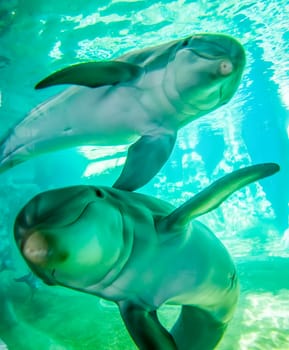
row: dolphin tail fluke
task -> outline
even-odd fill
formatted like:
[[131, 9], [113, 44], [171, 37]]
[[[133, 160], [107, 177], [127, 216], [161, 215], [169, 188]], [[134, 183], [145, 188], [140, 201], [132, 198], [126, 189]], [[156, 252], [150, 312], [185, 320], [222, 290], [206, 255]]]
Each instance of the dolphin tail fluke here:
[[226, 329], [227, 325], [214, 320], [210, 314], [193, 306], [182, 306], [181, 314], [170, 332], [172, 335], [177, 345], [178, 350], [213, 350], [221, 339]]
[[[175, 144], [176, 135], [164, 135], [150, 136], [146, 135], [141, 137], [138, 141], [131, 146], [128, 151], [127, 159], [121, 174], [113, 186], [113, 187], [121, 190], [132, 191], [143, 186], [153, 178], [165, 163], [169, 157]], [[135, 168], [141, 170], [136, 174]]]

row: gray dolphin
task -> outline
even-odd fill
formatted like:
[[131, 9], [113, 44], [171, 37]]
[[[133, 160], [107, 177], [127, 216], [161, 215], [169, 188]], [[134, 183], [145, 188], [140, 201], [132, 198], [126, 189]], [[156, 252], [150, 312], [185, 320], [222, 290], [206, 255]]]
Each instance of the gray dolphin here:
[[[176, 209], [171, 204], [149, 196], [105, 187], [77, 186], [45, 192], [34, 197], [19, 213], [15, 222], [15, 240], [24, 258], [34, 273], [49, 285], [59, 285], [98, 296], [117, 303], [127, 328], [138, 347], [143, 350], [157, 349], [162, 350], [178, 349], [183, 350], [212, 350], [220, 340], [235, 309], [239, 293], [238, 280], [234, 264], [228, 252], [215, 235], [203, 224], [193, 219], [210, 211], [218, 206], [233, 192], [254, 181], [273, 174], [279, 170], [279, 165], [269, 163], [244, 168], [225, 176]], [[157, 317], [157, 309], [165, 303], [183, 306], [181, 314], [170, 332], [163, 327]]]
[[245, 63], [245, 53], [240, 43], [230, 36], [218, 34], [199, 34], [158, 46], [128, 53], [112, 61], [82, 63], [66, 68], [51, 75], [36, 85], [37, 89], [59, 84], [83, 85], [70, 87], [32, 110], [21, 122], [12, 129], [0, 144], [0, 172], [39, 154], [55, 150], [84, 145], [112, 146], [130, 144], [127, 159], [121, 174], [114, 185], [117, 189], [134, 190], [146, 184], [161, 168], [172, 152], [178, 129], [228, 102], [234, 94], [239, 84]]

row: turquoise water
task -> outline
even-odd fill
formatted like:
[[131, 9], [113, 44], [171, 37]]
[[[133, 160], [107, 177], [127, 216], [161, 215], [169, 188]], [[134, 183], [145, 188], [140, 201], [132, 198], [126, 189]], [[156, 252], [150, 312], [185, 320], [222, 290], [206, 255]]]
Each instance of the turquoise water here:
[[[177, 143], [167, 163], [152, 181], [137, 191], [164, 199], [177, 206], [224, 174], [248, 165], [264, 162], [280, 163], [281, 172], [273, 177], [251, 185], [235, 193], [219, 208], [201, 218], [225, 244], [234, 259], [240, 276], [241, 290], [240, 300], [234, 317], [218, 349], [227, 350], [250, 350], [265, 349], [287, 350], [289, 346], [289, 274], [288, 187], [289, 83], [288, 26], [289, 3], [285, 1], [227, 1], [221, 4], [216, 1], [65, 1], [0, 1], [0, 137], [4, 134], [38, 104], [64, 88], [60, 87], [35, 91], [33, 85], [52, 72], [74, 63], [114, 58], [137, 48], [152, 46], [199, 32], [218, 32], [231, 35], [241, 42], [247, 54], [247, 65], [238, 91], [228, 104], [188, 125], [179, 132]], [[36, 194], [49, 189], [79, 184], [111, 185], [119, 174], [124, 160], [126, 147], [82, 147], [40, 156], [1, 174], [0, 191], [1, 229], [0, 256], [0, 322], [0, 338], [12, 349], [135, 349], [115, 306], [97, 298], [57, 287], [48, 287], [35, 277], [30, 276], [29, 283], [14, 280], [29, 273], [28, 267], [20, 256], [13, 239], [13, 222], [20, 208]], [[170, 324], [177, 311], [166, 306], [162, 311], [164, 322]]]

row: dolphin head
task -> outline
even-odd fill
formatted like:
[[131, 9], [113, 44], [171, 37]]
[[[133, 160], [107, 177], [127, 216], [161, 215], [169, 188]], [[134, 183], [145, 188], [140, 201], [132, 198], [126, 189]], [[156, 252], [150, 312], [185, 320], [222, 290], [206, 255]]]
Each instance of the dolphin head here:
[[52, 285], [57, 284], [77, 289], [81, 289], [98, 283], [109, 273], [113, 273], [113, 269], [117, 264], [122, 254], [123, 242], [122, 230], [123, 226], [121, 212], [106, 198], [107, 192], [103, 189], [98, 189], [87, 186], [75, 186], [41, 193], [35, 197], [21, 210], [16, 219], [14, 229], [15, 240], [24, 258], [34, 273], [40, 277], [45, 283]]
[[246, 60], [244, 48], [237, 40], [230, 36], [219, 34], [201, 34], [189, 37], [181, 41], [178, 46], [174, 57], [170, 62], [169, 67], [171, 79], [175, 81], [175, 88], [181, 101], [186, 106], [185, 111], [191, 108], [194, 114], [198, 117], [215, 109], [228, 102], [232, 97], [238, 88], [244, 69]]

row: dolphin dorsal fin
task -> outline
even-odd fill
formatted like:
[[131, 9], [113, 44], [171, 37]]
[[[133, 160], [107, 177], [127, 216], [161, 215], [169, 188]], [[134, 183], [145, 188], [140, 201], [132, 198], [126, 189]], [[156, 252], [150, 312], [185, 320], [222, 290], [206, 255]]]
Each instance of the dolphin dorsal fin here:
[[96, 62], [91, 62], [76, 64], [58, 71], [52, 74], [41, 81], [35, 86], [35, 89], [40, 89], [55, 85], [68, 84], [81, 85], [93, 88], [106, 85], [114, 85], [118, 83], [125, 82], [135, 79], [143, 72], [143, 68], [133, 64], [119, 61], [100, 61]]
[[208, 212], [216, 208], [227, 198], [236, 191], [253, 182], [268, 176], [272, 175], [280, 170], [279, 164], [271, 163], [264, 163], [243, 168], [226, 175], [213, 183], [208, 187], [199, 193], [168, 215], [157, 222], [157, 228], [159, 232], [167, 232], [176, 229], [185, 225], [191, 220]]

